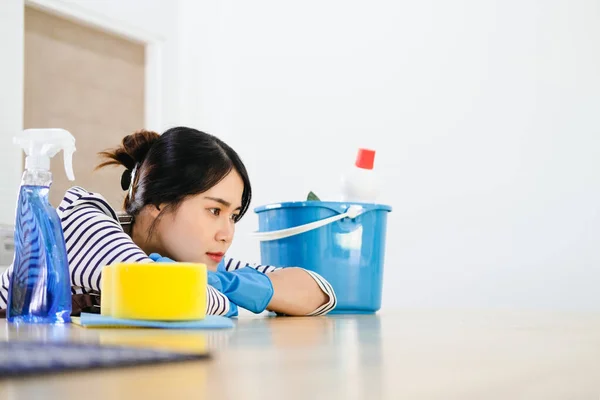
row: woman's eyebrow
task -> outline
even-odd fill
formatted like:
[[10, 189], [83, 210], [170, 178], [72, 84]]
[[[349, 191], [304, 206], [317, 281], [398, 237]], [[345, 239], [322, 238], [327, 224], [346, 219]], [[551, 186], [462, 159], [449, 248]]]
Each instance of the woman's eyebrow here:
[[[231, 203], [223, 199], [214, 197], [206, 196], [203, 198], [217, 202], [221, 204], [226, 207], [231, 207]], [[237, 207], [236, 210], [237, 210], [241, 209], [241, 205], [240, 207]]]

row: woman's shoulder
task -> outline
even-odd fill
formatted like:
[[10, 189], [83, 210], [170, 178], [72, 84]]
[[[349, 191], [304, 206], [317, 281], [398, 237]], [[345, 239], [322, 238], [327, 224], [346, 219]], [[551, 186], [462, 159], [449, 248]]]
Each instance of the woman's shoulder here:
[[115, 211], [101, 194], [92, 192], [78, 186], [74, 186], [66, 191], [60, 204], [57, 208], [57, 212], [61, 218], [63, 218], [79, 208], [89, 206], [95, 207], [100, 211], [118, 221], [117, 213]]

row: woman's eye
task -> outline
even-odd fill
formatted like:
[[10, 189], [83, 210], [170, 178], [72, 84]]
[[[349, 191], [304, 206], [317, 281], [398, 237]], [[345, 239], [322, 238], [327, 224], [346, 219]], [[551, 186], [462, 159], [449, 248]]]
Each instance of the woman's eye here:
[[219, 216], [220, 214], [220, 209], [216, 208], [212, 208], [208, 210], [210, 211], [208, 212], [210, 212], [216, 216]]
[[237, 222], [239, 218], [239, 214], [233, 214], [231, 217], [231, 219], [235, 222]]

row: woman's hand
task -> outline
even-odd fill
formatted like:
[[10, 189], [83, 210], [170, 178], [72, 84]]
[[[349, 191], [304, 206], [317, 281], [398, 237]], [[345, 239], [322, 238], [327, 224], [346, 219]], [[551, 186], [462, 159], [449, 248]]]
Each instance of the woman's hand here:
[[267, 307], [268, 310], [278, 313], [294, 316], [306, 315], [311, 313], [329, 301], [328, 296], [321, 289], [315, 280], [304, 270], [300, 268], [284, 268], [275, 271], [267, 275], [272, 282], [274, 293]]

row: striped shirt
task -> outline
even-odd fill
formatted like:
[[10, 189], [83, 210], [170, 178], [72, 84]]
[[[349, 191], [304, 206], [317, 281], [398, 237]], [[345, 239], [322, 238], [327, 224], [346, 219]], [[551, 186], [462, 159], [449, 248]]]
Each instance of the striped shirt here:
[[[101, 195], [87, 191], [80, 187], [73, 187], [67, 191], [57, 211], [60, 218], [66, 245], [72, 289], [73, 294], [83, 293], [100, 294], [102, 268], [107, 265], [123, 262], [149, 263], [153, 262], [133, 241], [120, 225], [117, 214]], [[232, 316], [236, 314], [237, 306], [231, 303], [227, 297], [209, 284], [207, 290], [207, 314]], [[332, 287], [323, 277], [311, 271], [307, 271], [324, 293], [328, 295], [328, 301], [308, 315], [324, 315], [336, 306], [336, 298]], [[231, 271], [246, 267], [252, 268], [262, 273], [268, 274], [282, 268], [244, 262], [231, 258], [225, 258], [224, 263], [226, 271]], [[13, 265], [0, 277], [0, 308], [6, 308], [9, 283]]]

